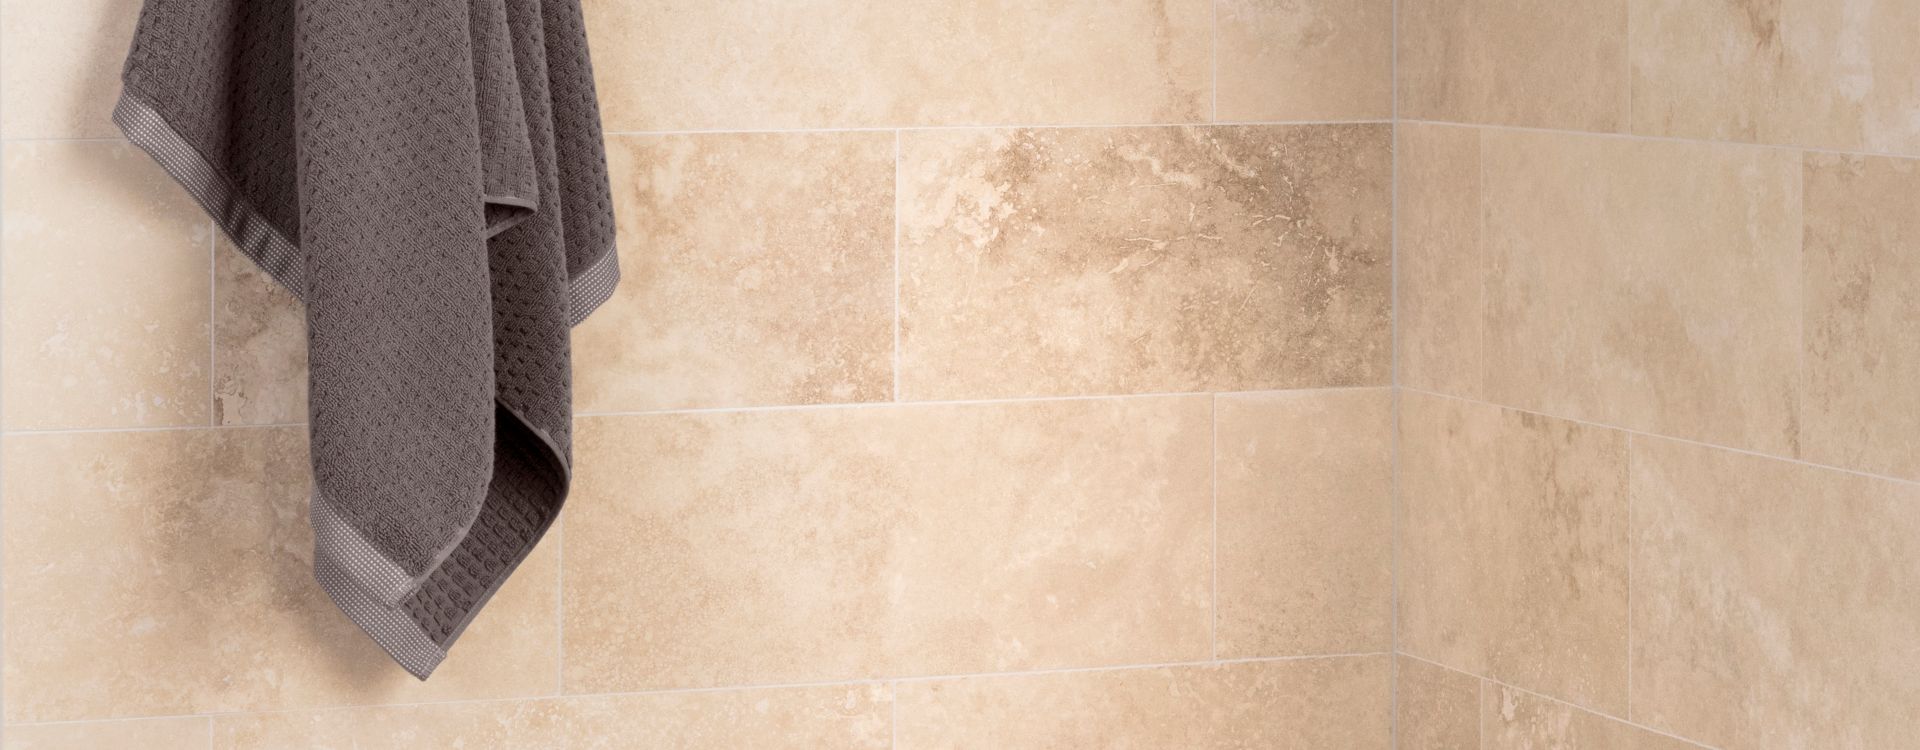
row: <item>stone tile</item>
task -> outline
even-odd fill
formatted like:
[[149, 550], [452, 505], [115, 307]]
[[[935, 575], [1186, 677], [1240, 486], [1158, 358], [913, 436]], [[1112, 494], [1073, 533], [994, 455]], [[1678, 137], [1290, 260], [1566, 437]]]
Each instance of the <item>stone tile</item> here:
[[121, 142], [9, 143], [4, 156], [4, 269], [0, 271], [0, 296], [4, 296], [4, 424], [7, 429], [95, 428], [200, 425], [209, 423], [209, 262], [212, 226], [198, 206], [138, 149]]
[[299, 747], [329, 750], [442, 747], [470, 750], [518, 750], [538, 747], [559, 750], [612, 750], [616, 748], [676, 748], [698, 750], [761, 747], [832, 748], [883, 750], [889, 747], [891, 694], [887, 686], [868, 686], [749, 690], [386, 707], [219, 717], [216, 721], [215, 750], [270, 750]]
[[1609, 750], [1697, 750], [1698, 746], [1557, 701], [1498, 684], [1490, 684], [1486, 687], [1484, 713], [1485, 743], [1481, 746], [1487, 750], [1532, 750], [1538, 748], [1603, 748]]
[[5, 440], [4, 571], [6, 592], [5, 713], [10, 721], [53, 721], [529, 695], [552, 691], [557, 677], [557, 556], [549, 545], [537, 550], [493, 599], [430, 682], [420, 683], [401, 670], [335, 608], [313, 580], [307, 506], [310, 483], [305, 440], [300, 428], [236, 429], [14, 435]]
[[1391, 591], [1392, 403], [1387, 389], [1220, 395], [1215, 402], [1217, 656], [1223, 658], [1392, 651]]
[[580, 420], [576, 437], [578, 474], [569, 510], [564, 600], [566, 689], [596, 692], [1170, 662], [1207, 658], [1210, 602], [1209, 397], [1192, 396], [965, 405], [926, 405], [591, 418]]
[[1399, 189], [1397, 262], [1400, 384], [1410, 387], [1468, 397], [1484, 397], [1486, 280], [1491, 270], [1482, 247], [1481, 131], [1473, 128], [1403, 122], [1398, 127]]
[[1627, 550], [1626, 436], [1622, 433], [1460, 400], [1407, 391], [1401, 401], [1400, 651], [1617, 715], [1624, 715], [1627, 677]]
[[1624, 132], [1628, 123], [1628, 0], [1567, 0], [1559, 3], [1534, 0], [1402, 0], [1399, 6], [1399, 116], [1413, 119], [1537, 127], [1602, 132]]
[[1920, 155], [1920, 92], [1912, 84], [1920, 78], [1920, 50], [1912, 44], [1913, 30], [1920, 27], [1920, 6], [1910, 2], [1834, 2], [1830, 0], [1726, 0], [1722, 2], [1673, 2], [1666, 0], [1632, 0], [1633, 129], [1636, 133]]
[[1920, 701], [1920, 572], [1920, 487], [1679, 442], [1636, 437], [1633, 442], [1633, 500], [1632, 717], [1638, 722], [1717, 747], [1905, 747], [1913, 742], [1914, 708]]
[[1481, 748], [1480, 731], [1480, 704], [1483, 681], [1476, 677], [1404, 656], [1399, 656], [1397, 670], [1397, 747], [1401, 750], [1477, 750]]
[[608, 147], [623, 277], [614, 297], [574, 332], [576, 405], [583, 412], [886, 400], [891, 394], [893, 346], [893, 232], [894, 136], [889, 133], [856, 132], [816, 134], [729, 134], [612, 138]]
[[120, 74], [142, 4], [137, 0], [68, 0], [52, 3], [41, 0], [0, 0], [0, 27], [6, 30], [6, 44], [0, 47], [0, 132], [9, 138], [116, 138], [120, 134], [109, 118], [120, 89]]
[[901, 218], [901, 389], [904, 399], [927, 399], [1273, 389], [1387, 384], [1390, 366], [1390, 129], [1382, 125], [926, 131], [903, 134]]
[[307, 406], [307, 347], [305, 310], [299, 301], [223, 238], [215, 254], [214, 361], [214, 420], [221, 425], [282, 425], [305, 422]]
[[140, 748], [144, 750], [209, 750], [210, 720], [203, 717], [157, 719], [103, 722], [19, 725], [5, 727], [3, 747], [7, 750], [97, 750], [117, 748]]
[[1393, 0], [1219, 0], [1216, 9], [1216, 119], [1227, 121], [1280, 121], [1385, 119], [1393, 116], [1392, 70]]
[[1198, 122], [1207, 119], [1210, 96], [1210, 4], [1208, 0], [1068, 0], [1036, 4], [1019, 0], [902, 0], [880, 3], [850, 0], [798, 3], [776, 0], [668, 5], [617, 0], [585, 0], [585, 9], [606, 126], [614, 131], [1042, 124], [1125, 124]]
[[1811, 154], [1806, 161], [1805, 299], [1806, 327], [1803, 456], [1815, 462], [1920, 480], [1920, 457], [1913, 448], [1920, 439], [1920, 394], [1913, 385], [1920, 377], [1920, 343], [1913, 338], [1914, 320], [1920, 320], [1920, 205], [1920, 161]]
[[1798, 444], [1801, 270], [1801, 172], [1799, 155], [1775, 149], [1632, 140], [1557, 133], [1489, 131], [1483, 133], [1486, 250], [1490, 264], [1485, 347], [1490, 400], [1528, 410], [1780, 455], [1794, 455]]
[[897, 747], [903, 750], [934, 748], [1240, 748], [1273, 747], [1384, 749], [1389, 747], [1389, 666], [1385, 655], [1167, 668], [1003, 676], [905, 683], [898, 686]]

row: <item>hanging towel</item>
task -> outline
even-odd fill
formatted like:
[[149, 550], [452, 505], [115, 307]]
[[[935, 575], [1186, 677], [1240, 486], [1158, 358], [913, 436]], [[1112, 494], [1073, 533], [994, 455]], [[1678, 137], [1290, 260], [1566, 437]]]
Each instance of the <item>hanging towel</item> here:
[[611, 295], [618, 278], [604, 150], [579, 0], [146, 0], [127, 61], [114, 121], [208, 210], [236, 246], [305, 303], [310, 359], [309, 429], [314, 486], [310, 507], [316, 579], [341, 609], [411, 674], [425, 680], [478, 611], [536, 544], [560, 511], [570, 480], [570, 328]]

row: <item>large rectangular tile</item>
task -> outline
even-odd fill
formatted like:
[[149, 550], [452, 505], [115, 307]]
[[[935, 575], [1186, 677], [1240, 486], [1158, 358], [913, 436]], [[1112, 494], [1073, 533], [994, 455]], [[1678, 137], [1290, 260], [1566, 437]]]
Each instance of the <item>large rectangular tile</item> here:
[[1393, 0], [1218, 0], [1216, 10], [1216, 118], [1225, 121], [1287, 121], [1385, 119], [1392, 116]]
[[1486, 251], [1489, 264], [1485, 351], [1488, 397], [1495, 402], [1556, 415], [1781, 455], [1794, 455], [1798, 444], [1801, 269], [1801, 156], [1775, 149], [1534, 132], [1488, 131], [1483, 134]]
[[210, 720], [203, 717], [184, 717], [140, 720], [7, 726], [4, 731], [4, 743], [0, 743], [6, 750], [112, 750], [122, 748], [139, 748], [143, 750], [210, 750]]
[[214, 750], [274, 750], [297, 747], [318, 750], [410, 750], [414, 748], [460, 748], [467, 750], [670, 748], [689, 750], [790, 747], [883, 750], [889, 747], [892, 698], [884, 685], [726, 691], [386, 707], [230, 716], [215, 719]]
[[1627, 680], [1627, 551], [1626, 438], [1623, 433], [1455, 399], [1404, 392], [1401, 403], [1400, 649], [1406, 653], [1612, 713], [1625, 712]]
[[1390, 367], [1390, 128], [1383, 125], [1336, 125], [935, 131], [904, 133], [901, 174], [901, 392], [908, 399], [1242, 390], [1386, 384]]
[[1633, 439], [1632, 717], [1637, 721], [1718, 747], [1899, 748], [1913, 745], [1915, 708], [1920, 702], [1920, 551], [1920, 487], [1651, 437]]
[[582, 419], [575, 437], [578, 473], [569, 510], [564, 600], [566, 688], [574, 692], [777, 683], [1206, 659], [1210, 602], [1209, 397], [1193, 396], [966, 405], [881, 406]]
[[1219, 748], [1299, 747], [1385, 750], [1389, 745], [1389, 658], [1383, 655], [1167, 668], [1005, 676], [905, 683], [898, 686], [897, 749], [906, 750], [937, 748]]
[[1871, 2], [1824, 0], [1723, 0], [1715, 3], [1678, 0], [1632, 0], [1633, 129], [1636, 133], [1920, 155], [1920, 51], [1911, 43], [1915, 29], [1920, 29], [1920, 5], [1909, 1]]
[[5, 30], [4, 44], [0, 44], [0, 133], [7, 138], [110, 138], [120, 134], [109, 118], [120, 88], [119, 76], [142, 4], [137, 0], [0, 0], [0, 27]]
[[1628, 124], [1628, 0], [1401, 0], [1398, 10], [1399, 38], [1398, 65], [1400, 116], [1413, 119], [1523, 126], [1603, 132], [1623, 132]]
[[298, 428], [9, 435], [4, 444], [5, 716], [12, 721], [47, 721], [529, 695], [551, 692], [557, 679], [557, 557], [549, 545], [535, 551], [477, 620], [430, 682], [420, 683], [400, 669], [335, 608], [313, 579], [307, 508], [310, 480], [306, 442]]
[[1398, 245], [1396, 259], [1398, 340], [1400, 385], [1468, 397], [1483, 396], [1486, 282], [1490, 271], [1482, 248], [1481, 133], [1477, 128], [1404, 122], [1397, 127], [1398, 201], [1396, 211]]
[[1534, 750], [1538, 748], [1593, 748], [1597, 750], [1696, 750], [1698, 746], [1557, 701], [1503, 685], [1489, 684], [1483, 697], [1484, 750]]
[[296, 298], [223, 238], [214, 258], [214, 388], [213, 415], [216, 425], [281, 425], [305, 422], [307, 407], [307, 357], [306, 310]]
[[1397, 656], [1396, 733], [1398, 750], [1477, 750], [1481, 747], [1480, 732], [1480, 706], [1483, 679], [1406, 656]]
[[815, 134], [726, 134], [613, 137], [608, 144], [623, 280], [612, 298], [574, 332], [576, 409], [588, 412], [887, 400], [892, 395], [894, 135], [858, 132]]
[[1220, 395], [1215, 402], [1217, 657], [1227, 658], [1391, 651], [1391, 549], [1392, 443], [1391, 394], [1385, 389]]
[[4, 426], [8, 429], [141, 427], [208, 424], [210, 413], [209, 360], [211, 221], [141, 150], [121, 142], [8, 143], [4, 157], [4, 206], [0, 213], [5, 260], [0, 262], [0, 296], [4, 296], [3, 375]]
[[636, 3], [623, 0], [587, 0], [584, 4], [606, 124], [613, 131], [859, 127], [938, 125], [1173, 123], [1205, 121], [1210, 97], [1210, 1], [1204, 0], [897, 0], [893, 2], [753, 0], [718, 3]]
[[1816, 462], [1920, 480], [1920, 388], [1920, 340], [1915, 339], [1915, 321], [1920, 319], [1920, 209], [1920, 161], [1813, 154], [1806, 160], [1805, 299], [1806, 331], [1803, 457]]

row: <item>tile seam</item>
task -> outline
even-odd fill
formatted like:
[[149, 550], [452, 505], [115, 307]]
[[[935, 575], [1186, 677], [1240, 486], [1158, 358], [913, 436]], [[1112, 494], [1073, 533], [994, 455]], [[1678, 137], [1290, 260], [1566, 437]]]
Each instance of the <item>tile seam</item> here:
[[[1491, 685], [1512, 690], [1589, 714], [1678, 741], [1706, 750], [1720, 750], [1709, 745], [1653, 727], [1631, 721], [1627, 719], [1520, 686], [1513, 685], [1485, 675], [1480, 675], [1409, 653], [1401, 653], [1400, 656], [1453, 673], [1481, 681], [1484, 685]], [[1482, 738], [1484, 744], [1485, 734], [1483, 721]]]
[[1920, 160], [1920, 153], [1906, 153], [1809, 146], [1804, 145], [1664, 136], [1503, 124], [1415, 118], [1405, 118], [1398, 122], [1438, 126], [1470, 128], [1525, 133], [1568, 135], [1641, 142], [1777, 150], [1789, 152], [1892, 159], [1912, 161]]

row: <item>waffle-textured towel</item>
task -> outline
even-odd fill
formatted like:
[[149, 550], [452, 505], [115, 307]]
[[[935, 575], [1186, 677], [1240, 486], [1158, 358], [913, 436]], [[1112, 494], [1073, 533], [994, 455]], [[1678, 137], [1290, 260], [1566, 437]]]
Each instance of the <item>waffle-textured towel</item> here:
[[310, 422], [316, 577], [338, 606], [408, 671], [425, 680], [479, 609], [539, 540], [562, 507], [570, 476], [570, 328], [610, 295], [618, 278], [605, 158], [579, 0], [146, 0], [127, 62], [115, 121], [203, 205], [236, 245], [306, 304], [310, 358]]

